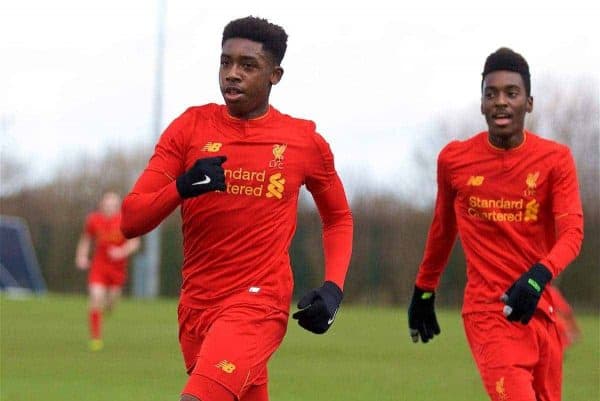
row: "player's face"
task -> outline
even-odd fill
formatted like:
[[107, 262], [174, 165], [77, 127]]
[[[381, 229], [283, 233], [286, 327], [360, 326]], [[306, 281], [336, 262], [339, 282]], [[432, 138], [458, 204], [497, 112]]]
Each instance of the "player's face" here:
[[271, 57], [263, 48], [262, 44], [247, 39], [233, 38], [225, 41], [222, 50], [219, 73], [220, 89], [230, 114], [238, 118], [248, 119], [261, 116], [268, 110], [270, 89], [274, 85], [278, 83], [283, 73], [283, 68], [275, 65]]
[[119, 196], [115, 193], [106, 193], [103, 197], [100, 203], [100, 209], [103, 214], [107, 216], [112, 216], [119, 212], [121, 204], [121, 200]]
[[524, 122], [526, 113], [531, 112], [533, 107], [533, 98], [527, 95], [524, 83], [520, 74], [512, 71], [496, 71], [486, 75], [483, 85], [481, 104], [481, 111], [485, 116], [490, 136], [493, 143], [495, 138], [498, 144], [509, 143], [514, 139], [517, 139], [515, 145], [520, 143], [522, 139], [524, 127]]

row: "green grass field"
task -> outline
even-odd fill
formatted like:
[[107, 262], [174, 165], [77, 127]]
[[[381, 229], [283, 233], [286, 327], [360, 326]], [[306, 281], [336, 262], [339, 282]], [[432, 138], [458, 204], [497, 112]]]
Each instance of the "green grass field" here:
[[[105, 349], [94, 354], [87, 350], [86, 301], [84, 297], [51, 295], [45, 297], [20, 300], [0, 299], [1, 324], [0, 353], [0, 400], [5, 401], [65, 401], [74, 400], [99, 401], [175, 401], [186, 379], [177, 342], [176, 300], [146, 301], [124, 300], [114, 314], [105, 320]], [[313, 335], [290, 323], [287, 338], [270, 363], [270, 391], [272, 401], [343, 400], [478, 401], [487, 399], [468, 350], [458, 310], [443, 310], [438, 313], [443, 334], [428, 345], [412, 344], [407, 335], [405, 309], [355, 307], [344, 305], [333, 328], [324, 336]], [[578, 319], [584, 334], [583, 340], [569, 349], [565, 359], [563, 401], [600, 400], [600, 317], [589, 314], [579, 314]]]

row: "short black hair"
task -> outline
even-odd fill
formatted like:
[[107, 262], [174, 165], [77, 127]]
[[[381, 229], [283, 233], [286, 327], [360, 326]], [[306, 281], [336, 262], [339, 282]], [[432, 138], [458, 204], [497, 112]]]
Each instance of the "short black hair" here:
[[482, 85], [481, 83], [482, 90], [486, 75], [492, 72], [502, 70], [510, 71], [519, 73], [523, 80], [525, 87], [527, 96], [530, 96], [531, 92], [531, 87], [529, 65], [523, 56], [509, 48], [505, 47], [501, 47], [493, 53], [488, 56], [485, 62], [484, 69], [482, 73]]
[[283, 58], [287, 47], [287, 40], [288, 36], [282, 27], [269, 22], [268, 20], [251, 16], [238, 19], [229, 22], [224, 28], [222, 40], [222, 46], [227, 39], [236, 38], [242, 38], [251, 40], [262, 44], [264, 49], [268, 51], [273, 57], [277, 65], [280, 65]]

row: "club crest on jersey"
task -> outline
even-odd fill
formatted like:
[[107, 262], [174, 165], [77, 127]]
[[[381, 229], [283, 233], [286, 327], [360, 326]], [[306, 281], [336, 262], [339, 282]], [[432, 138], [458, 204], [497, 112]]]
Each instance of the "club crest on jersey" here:
[[274, 159], [269, 162], [269, 167], [274, 168], [278, 168], [282, 169], [283, 167], [284, 153], [288, 145], [284, 144], [275, 144], [274, 146], [273, 144], [272, 154], [273, 152]]
[[536, 192], [537, 182], [537, 181], [539, 177], [539, 171], [534, 173], [529, 173], [526, 179], [527, 190], [526, 188], [524, 191], [524, 195], [527, 196], [534, 196]]

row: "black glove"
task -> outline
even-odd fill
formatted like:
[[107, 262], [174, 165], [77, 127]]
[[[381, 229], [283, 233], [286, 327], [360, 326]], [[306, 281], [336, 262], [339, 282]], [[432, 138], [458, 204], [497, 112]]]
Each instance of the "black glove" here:
[[504, 314], [509, 321], [519, 321], [526, 325], [531, 319], [537, 306], [542, 293], [546, 285], [552, 278], [551, 272], [542, 264], [536, 263], [511, 286], [500, 299], [506, 304], [504, 307]]
[[211, 191], [226, 191], [224, 168], [220, 165], [226, 161], [226, 156], [213, 157], [198, 159], [190, 169], [176, 179], [176, 185], [179, 195], [183, 198], [188, 198], [198, 196]]
[[336, 283], [329, 281], [325, 281], [321, 287], [310, 291], [302, 297], [297, 306], [300, 310], [293, 314], [293, 318], [298, 320], [298, 324], [305, 329], [317, 334], [322, 334], [326, 332], [333, 323], [340, 304], [343, 298], [343, 293]]
[[422, 342], [426, 343], [436, 335], [440, 334], [440, 328], [435, 313], [434, 308], [435, 292], [425, 291], [415, 286], [412, 298], [408, 311], [409, 331], [413, 342], [417, 343], [420, 336]]

